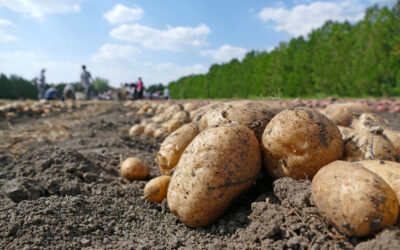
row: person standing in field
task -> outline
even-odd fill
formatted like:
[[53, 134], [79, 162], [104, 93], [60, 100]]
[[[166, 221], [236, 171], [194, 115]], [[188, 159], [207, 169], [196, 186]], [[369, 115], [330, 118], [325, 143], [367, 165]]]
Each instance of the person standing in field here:
[[141, 77], [140, 78], [139, 76], [138, 81], [136, 85], [136, 90], [138, 98], [139, 99], [143, 99], [143, 94], [144, 88], [143, 83]]
[[38, 78], [37, 77], [37, 82], [38, 98], [39, 100], [44, 98], [45, 94], [45, 85], [46, 87], [45, 78], [45, 69], [42, 69]]
[[91, 75], [89, 71], [86, 70], [86, 66], [84, 65], [82, 65], [82, 70], [83, 70], [81, 74], [81, 83], [84, 89], [85, 96], [85, 100], [90, 100], [91, 96], [91, 91], [93, 80]]

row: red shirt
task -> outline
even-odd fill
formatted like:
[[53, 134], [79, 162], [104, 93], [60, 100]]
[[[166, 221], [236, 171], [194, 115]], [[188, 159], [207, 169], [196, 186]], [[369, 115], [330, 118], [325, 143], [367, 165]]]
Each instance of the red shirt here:
[[136, 89], [137, 91], [141, 91], [143, 88], [143, 83], [140, 79], [137, 84]]

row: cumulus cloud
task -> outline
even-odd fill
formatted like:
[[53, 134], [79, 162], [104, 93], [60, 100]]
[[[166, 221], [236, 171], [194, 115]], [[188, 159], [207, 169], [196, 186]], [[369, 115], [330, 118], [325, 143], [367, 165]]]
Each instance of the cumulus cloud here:
[[141, 50], [133, 46], [127, 45], [123, 46], [121, 45], [111, 44], [104, 44], [100, 49], [98, 53], [92, 56], [92, 60], [96, 61], [101, 60], [107, 60], [122, 59], [129, 60], [133, 58], [137, 54], [141, 53]]
[[124, 22], [136, 21], [142, 18], [144, 11], [139, 7], [133, 8], [129, 8], [121, 4], [116, 4], [113, 9], [106, 13], [103, 17], [113, 24], [126, 23]]
[[241, 60], [243, 59], [247, 52], [247, 50], [243, 48], [238, 47], [234, 47], [228, 44], [220, 47], [216, 50], [204, 50], [199, 53], [203, 56], [208, 56], [214, 59], [215, 61], [220, 62], [227, 62], [234, 58]]
[[366, 6], [362, 5], [359, 1], [353, 1], [343, 0], [339, 2], [315, 2], [308, 4], [303, 4], [297, 5], [291, 9], [287, 9], [282, 7], [276, 8], [264, 8], [257, 16], [264, 22], [272, 21], [277, 24], [275, 28], [276, 31], [284, 31], [294, 36], [306, 35], [314, 29], [323, 25], [327, 20], [356, 22], [363, 18]]
[[13, 29], [15, 26], [11, 21], [3, 19], [0, 19], [0, 42], [2, 43], [15, 41], [19, 40], [14, 36], [10, 34], [8, 34], [7, 30]]
[[42, 18], [45, 14], [58, 13], [79, 12], [80, 8], [79, 4], [82, 0], [28, 0], [30, 1], [24, 0], [0, 0], [0, 8], [6, 8], [10, 10], [27, 16], [31, 16], [37, 18]]
[[207, 45], [206, 36], [212, 32], [209, 27], [203, 24], [196, 27], [181, 27], [183, 26], [174, 27], [168, 26], [166, 30], [161, 30], [138, 24], [126, 25], [128, 24], [123, 24], [118, 27], [111, 30], [110, 35], [115, 38], [121, 40], [139, 43], [144, 47], [149, 49], [158, 50], [178, 51], [202, 47]]

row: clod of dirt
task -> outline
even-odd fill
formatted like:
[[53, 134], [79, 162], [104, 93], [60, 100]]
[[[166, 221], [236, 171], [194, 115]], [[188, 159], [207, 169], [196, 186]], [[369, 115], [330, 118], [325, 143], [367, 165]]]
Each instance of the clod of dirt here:
[[18, 177], [4, 184], [2, 188], [2, 192], [8, 197], [17, 203], [23, 200], [34, 200], [39, 198], [40, 197], [45, 195], [45, 189], [35, 180], [29, 178], [19, 177]]
[[361, 243], [356, 246], [355, 250], [359, 250], [380, 249], [399, 249], [400, 247], [400, 229], [397, 227], [392, 227], [384, 230], [378, 234], [377, 234], [375, 238], [368, 241], [364, 242]]
[[314, 201], [312, 200], [311, 191], [311, 182], [307, 180], [303, 181], [295, 181], [294, 179], [286, 177], [287, 178], [282, 178], [275, 181], [274, 180], [273, 187], [274, 192], [281, 202], [283, 206], [288, 207], [294, 207], [301, 208], [309, 206], [314, 205]]

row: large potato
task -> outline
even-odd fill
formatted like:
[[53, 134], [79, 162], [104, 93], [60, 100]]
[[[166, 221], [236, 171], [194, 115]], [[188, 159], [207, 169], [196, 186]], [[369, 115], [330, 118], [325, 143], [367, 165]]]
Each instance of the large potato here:
[[296, 179], [311, 179], [320, 168], [329, 163], [341, 157], [343, 152], [343, 141], [340, 133], [335, 124], [319, 112], [313, 109], [302, 107], [290, 108], [281, 112], [272, 119], [264, 131], [262, 139], [263, 157], [266, 169], [273, 177], [278, 178], [287, 176]]
[[360, 164], [364, 167], [373, 172], [379, 176], [388, 183], [397, 196], [398, 201], [400, 201], [400, 163], [397, 163], [392, 161], [370, 160], [365, 160], [367, 161], [362, 161], [358, 162], [356, 162]]
[[258, 139], [261, 139], [262, 134], [265, 128], [271, 119], [279, 112], [284, 108], [276, 103], [264, 101], [246, 101], [237, 101], [227, 102], [220, 105], [215, 108], [210, 110], [203, 115], [200, 121], [200, 129], [201, 131], [207, 128], [230, 124], [241, 124], [246, 126], [252, 129], [255, 133]]
[[175, 131], [166, 138], [161, 145], [160, 149], [157, 155], [156, 160], [160, 168], [161, 173], [164, 175], [171, 175], [171, 171], [177, 164], [183, 152], [192, 140], [196, 137], [199, 132], [198, 123], [190, 123], [184, 125]]
[[393, 225], [397, 221], [399, 207], [397, 198], [394, 192], [391, 188], [382, 178], [358, 164], [344, 161], [335, 161], [322, 168], [315, 176], [312, 182], [312, 194], [317, 207], [328, 220], [339, 230], [347, 235], [360, 237], [371, 235], [386, 227]]
[[353, 119], [353, 114], [358, 114], [366, 112], [372, 112], [372, 109], [368, 106], [364, 104], [348, 102], [349, 103], [338, 103], [332, 104], [328, 106], [323, 110], [321, 112], [330, 119], [337, 125], [344, 126], [348, 127]]
[[188, 226], [193, 227], [205, 226], [209, 224], [220, 216], [237, 196], [252, 185], [260, 171], [261, 165], [260, 147], [253, 131], [242, 125], [224, 126], [212, 128], [203, 131], [197, 136], [194, 139], [185, 150], [178, 164], [170, 182], [168, 192], [167, 199], [170, 210], [179, 217], [177, 218]]

